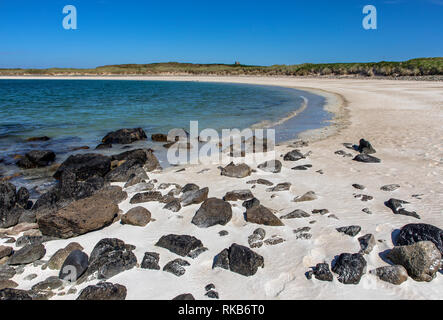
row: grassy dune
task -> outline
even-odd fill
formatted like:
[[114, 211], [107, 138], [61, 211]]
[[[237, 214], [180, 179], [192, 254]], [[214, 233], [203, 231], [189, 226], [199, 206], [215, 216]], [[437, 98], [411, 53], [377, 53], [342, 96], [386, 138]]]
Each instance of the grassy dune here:
[[403, 76], [418, 76], [443, 75], [443, 57], [437, 57], [435, 58], [421, 58], [400, 62], [354, 63], [340, 63], [314, 64], [308, 63], [297, 65], [288, 65], [256, 66], [236, 64], [229, 65], [225, 64], [198, 64], [169, 62], [169, 63], [135, 64], [111, 65], [103, 66], [92, 69], [58, 68], [40, 69], [0, 69], [0, 75], [112, 75], [154, 75], [177, 74], [202, 75], [276, 75], [299, 76], [334, 76], [347, 75], [370, 76], [388, 76], [392, 77]]

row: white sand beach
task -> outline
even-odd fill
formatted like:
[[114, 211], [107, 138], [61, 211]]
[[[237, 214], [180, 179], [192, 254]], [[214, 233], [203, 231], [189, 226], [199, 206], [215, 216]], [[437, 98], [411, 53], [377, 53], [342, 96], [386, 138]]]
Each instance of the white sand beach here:
[[[248, 177], [240, 179], [221, 176], [217, 165], [189, 165], [180, 173], [176, 167], [148, 174], [149, 178], [158, 180], [157, 186], [161, 183], [176, 183], [182, 186], [188, 183], [194, 183], [201, 187], [209, 187], [209, 197], [222, 198], [228, 191], [251, 188], [247, 181], [263, 178], [275, 183], [291, 182], [290, 191], [268, 192], [266, 186], [258, 184], [251, 191], [261, 204], [273, 210], [278, 217], [300, 208], [312, 215], [306, 218], [282, 220], [285, 225], [278, 227], [264, 226], [245, 222], [242, 201], [231, 202], [233, 214], [231, 221], [225, 226], [218, 225], [208, 228], [199, 228], [190, 222], [200, 204], [186, 206], [176, 213], [163, 209], [164, 203], [152, 202], [132, 205], [128, 202], [135, 193], [129, 193], [127, 199], [118, 205], [123, 213], [136, 206], [143, 206], [151, 212], [153, 220], [145, 227], [123, 225], [117, 222], [103, 229], [65, 240], [48, 241], [45, 245], [47, 251], [43, 260], [47, 260], [59, 249], [74, 241], [81, 244], [89, 255], [97, 241], [107, 237], [118, 238], [137, 247], [134, 252], [140, 264], [146, 251], [160, 253], [160, 267], [178, 256], [168, 250], [154, 246], [160, 237], [167, 234], [191, 235], [201, 240], [208, 249], [195, 259], [185, 258], [190, 264], [181, 278], [160, 270], [148, 270], [137, 267], [118, 274], [107, 281], [127, 286], [127, 299], [171, 299], [180, 294], [190, 293], [197, 299], [208, 299], [204, 287], [212, 282], [222, 299], [443, 299], [443, 274], [439, 273], [432, 282], [417, 282], [410, 278], [400, 285], [394, 285], [380, 280], [368, 272], [378, 267], [388, 265], [378, 254], [393, 247], [391, 233], [409, 223], [428, 223], [443, 229], [443, 82], [376, 80], [252, 77], [165, 76], [161, 77], [112, 77], [112, 79], [198, 81], [230, 82], [291, 87], [323, 94], [328, 100], [327, 110], [336, 113], [333, 123], [325, 129], [302, 134], [301, 139], [310, 142], [308, 146], [300, 148], [303, 153], [312, 152], [307, 158], [296, 162], [282, 161], [283, 167], [280, 173], [268, 173], [258, 169]], [[367, 271], [358, 285], [341, 284], [336, 278], [331, 282], [306, 279], [305, 273], [318, 263], [325, 261], [330, 264], [334, 257], [345, 252], [354, 253], [360, 250], [358, 237], [369, 233], [373, 234], [377, 241], [373, 251], [366, 256]], [[286, 240], [276, 245], [265, 245], [251, 249], [264, 257], [264, 268], [259, 268], [255, 275], [246, 277], [221, 268], [212, 269], [213, 257], [233, 243], [248, 246], [248, 237], [258, 226], [266, 230], [266, 239], [276, 235]], [[381, 163], [363, 163], [333, 153], [342, 150], [355, 156], [357, 152], [347, 149], [342, 143], [358, 144], [361, 137], [371, 142]], [[31, 265], [12, 279], [19, 284], [18, 289], [29, 289], [37, 282], [59, 274], [55, 271]], [[409, 216], [396, 215], [383, 203], [392, 197], [410, 202], [406, 209], [419, 213], [421, 220]], [[74, 285], [78, 293], [66, 294], [70, 284], [57, 291], [53, 299], [75, 299], [82, 288], [99, 281], [95, 281]], [[337, 232], [336, 227], [361, 225], [359, 236], [351, 237]], [[294, 197], [302, 195], [308, 191], [314, 191], [319, 199], [306, 202], [293, 202]], [[311, 239], [297, 239], [293, 229], [310, 226]], [[277, 158], [296, 148], [288, 142], [276, 147]], [[392, 192], [379, 190], [381, 186], [398, 183], [401, 187]], [[305, 171], [291, 170], [293, 166], [311, 163], [312, 167]], [[371, 195], [374, 199], [366, 202], [353, 196], [357, 194]], [[311, 214], [313, 209], [328, 209], [330, 213], [325, 215]], [[32, 272], [39, 276], [31, 281], [23, 279]], [[363, 190], [357, 190], [351, 185], [357, 183], [367, 187]], [[224, 229], [230, 233], [222, 237], [218, 234]], [[373, 214], [362, 212], [362, 208], [368, 208]], [[171, 188], [161, 191], [166, 195]]]

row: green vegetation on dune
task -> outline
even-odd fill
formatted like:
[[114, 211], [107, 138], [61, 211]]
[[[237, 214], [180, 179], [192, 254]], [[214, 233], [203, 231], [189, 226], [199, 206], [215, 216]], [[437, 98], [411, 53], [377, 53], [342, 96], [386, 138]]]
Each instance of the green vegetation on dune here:
[[400, 62], [354, 63], [338, 63], [316, 64], [307, 63], [298, 65], [289, 65], [255, 66], [236, 64], [229, 65], [225, 64], [197, 64], [172, 62], [166, 63], [112, 65], [98, 67], [94, 69], [57, 68], [43, 69], [0, 69], [0, 75], [112, 75], [157, 75], [174, 74], [205, 75], [269, 75], [306, 76], [330, 75], [389, 76], [393, 77], [400, 76], [416, 76], [443, 75], [443, 57], [435, 58], [421, 58]]

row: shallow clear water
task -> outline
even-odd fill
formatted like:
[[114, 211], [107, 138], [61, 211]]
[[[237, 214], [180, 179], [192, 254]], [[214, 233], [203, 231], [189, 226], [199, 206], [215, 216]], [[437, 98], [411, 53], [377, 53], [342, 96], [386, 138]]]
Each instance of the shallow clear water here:
[[[155, 81], [95, 80], [0, 80], [0, 159], [4, 160], [0, 167], [0, 174], [6, 175], [18, 170], [14, 165], [14, 154], [22, 154], [32, 149], [50, 149], [56, 152], [58, 162], [72, 154], [72, 147], [88, 146], [93, 150], [107, 132], [123, 128], [143, 127], [149, 138], [152, 133], [166, 133], [173, 128], [189, 128], [189, 120], [199, 120], [199, 130], [206, 128], [213, 128], [219, 131], [225, 128], [235, 128], [242, 129], [261, 123], [275, 123], [300, 108], [303, 102], [302, 96], [308, 99], [308, 107], [294, 118], [275, 126], [277, 141], [292, 139], [301, 131], [321, 127], [330, 115], [322, 109], [324, 98], [304, 91], [280, 87], [222, 83]], [[163, 150], [162, 144], [155, 143], [148, 141], [135, 144], [152, 147], [161, 159]], [[44, 135], [51, 137], [51, 141], [35, 143], [25, 142], [26, 138]], [[112, 152], [122, 151], [114, 147]]]

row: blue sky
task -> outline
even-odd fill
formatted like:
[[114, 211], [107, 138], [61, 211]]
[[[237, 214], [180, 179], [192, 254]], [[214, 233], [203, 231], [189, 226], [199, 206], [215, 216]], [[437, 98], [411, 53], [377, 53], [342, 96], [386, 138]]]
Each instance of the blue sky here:
[[[319, 0], [274, 0], [270, 1], [258, 0], [180, 0], [127, 0], [123, 1], [111, 0], [0, 0], [0, 68], [13, 67], [91, 67], [110, 64], [164, 62], [172, 61], [200, 63], [232, 63], [236, 61], [253, 65], [294, 64], [309, 62], [361, 62], [387, 60], [396, 61], [419, 57], [443, 56], [443, 0], [339, 0], [335, 1]], [[376, 5], [378, 17], [378, 30], [366, 30], [362, 29], [363, 7], [368, 4]], [[63, 7], [70, 4], [77, 8], [78, 30], [63, 30]]]

